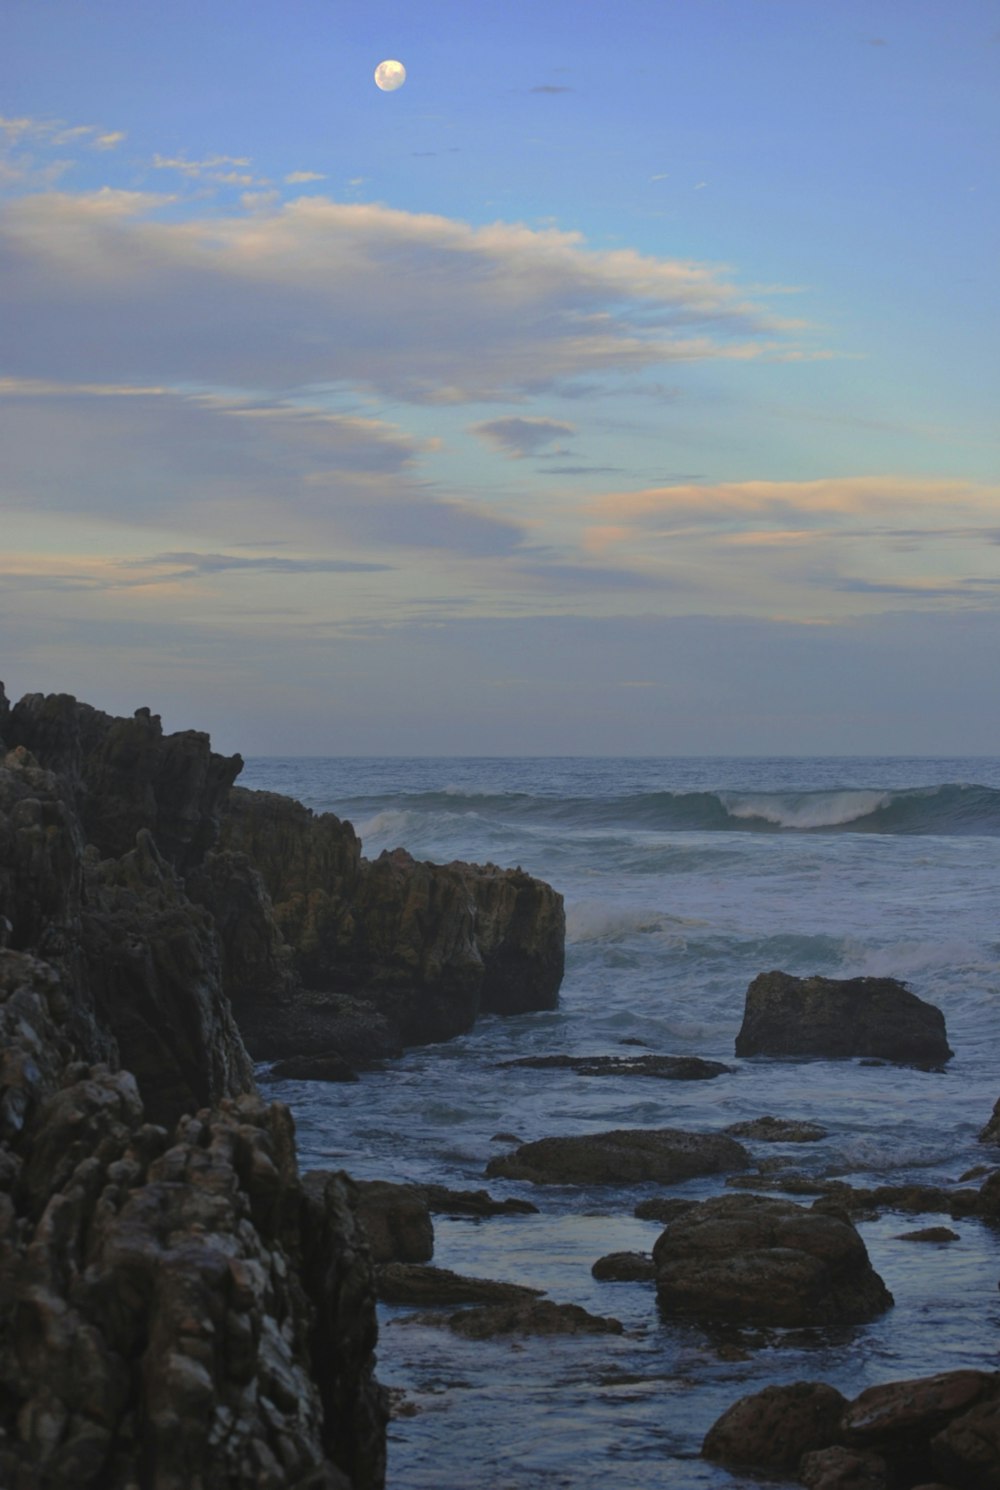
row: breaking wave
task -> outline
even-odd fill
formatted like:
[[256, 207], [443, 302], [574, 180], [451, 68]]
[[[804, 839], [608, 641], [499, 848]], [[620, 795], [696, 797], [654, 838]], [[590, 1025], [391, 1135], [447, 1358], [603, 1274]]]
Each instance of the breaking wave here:
[[798, 791], [665, 791], [618, 796], [554, 798], [521, 793], [471, 794], [454, 790], [415, 794], [405, 799], [407, 811], [424, 820], [432, 814], [481, 817], [497, 825], [515, 821], [524, 829], [541, 831], [557, 823], [563, 831], [579, 832], [628, 828], [655, 831], [811, 833], [843, 832], [912, 835], [973, 835], [1000, 836], [1000, 790], [974, 784], [946, 784], [904, 789], [833, 789]]

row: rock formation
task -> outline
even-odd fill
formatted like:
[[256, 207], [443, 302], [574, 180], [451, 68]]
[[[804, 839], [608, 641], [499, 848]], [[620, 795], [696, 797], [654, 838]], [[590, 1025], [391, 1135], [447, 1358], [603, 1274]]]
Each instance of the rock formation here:
[[[376, 1199], [341, 1174], [298, 1175], [290, 1113], [259, 1100], [234, 1008], [255, 1056], [320, 1059], [326, 1075], [397, 1054], [403, 1042], [442, 1038], [468, 1027], [480, 1011], [517, 1012], [554, 1003], [563, 966], [562, 900], [522, 871], [417, 864], [400, 851], [367, 865], [350, 825], [265, 793], [229, 793], [242, 761], [214, 754], [204, 733], [167, 734], [149, 709], [117, 720], [66, 695], [28, 695], [12, 708], [0, 688], [0, 1485], [51, 1490], [190, 1490], [377, 1490], [384, 1480], [386, 1403], [374, 1376], [374, 1271], [362, 1214], [375, 1226]], [[426, 1199], [407, 1194], [417, 1208], [424, 1255], [433, 1244]]]
[[862, 977], [838, 981], [818, 976], [800, 978], [778, 971], [759, 974], [747, 990], [743, 1022], [736, 1039], [735, 1052], [739, 1057], [760, 1055], [839, 1058], [866, 1057], [907, 1064], [938, 1065], [951, 1057], [941, 1010], [917, 997], [895, 979]]
[[788, 1202], [757, 1196], [726, 1196], [699, 1203], [670, 1223], [653, 1248], [658, 1298], [664, 1314], [728, 1323], [785, 1326], [851, 1324], [872, 1320], [892, 1305], [892, 1297], [870, 1263], [864, 1243], [853, 1225], [845, 1219], [805, 1209]]
[[[66, 700], [31, 700], [0, 713], [7, 751], [0, 777], [0, 1070], [0, 1484], [53, 1490], [154, 1485], [160, 1490], [310, 1484], [330, 1490], [376, 1490], [383, 1480], [385, 1409], [373, 1372], [374, 1293], [350, 1182], [340, 1177], [309, 1193], [297, 1174], [291, 1118], [253, 1095], [250, 1065], [221, 987], [218, 943], [210, 918], [186, 898], [179, 870], [207, 845], [216, 786], [225, 776], [198, 735], [164, 744], [154, 719], [141, 714], [134, 730]], [[116, 812], [115, 771], [122, 773], [121, 806]]]
[[872, 1386], [846, 1404], [837, 1390], [822, 1383], [807, 1382], [771, 1387], [734, 1403], [710, 1429], [702, 1447], [705, 1456], [738, 1468], [768, 1474], [793, 1474], [812, 1490], [862, 1490], [905, 1490], [934, 1483], [974, 1490], [989, 1490], [1000, 1479], [1000, 1374], [967, 1369]]
[[746, 1150], [733, 1139], [719, 1134], [695, 1133], [665, 1128], [621, 1130], [573, 1137], [551, 1137], [524, 1144], [511, 1154], [497, 1157], [487, 1164], [486, 1175], [529, 1181], [538, 1184], [627, 1184], [650, 1181], [668, 1184], [721, 1171], [744, 1168], [748, 1161]]
[[[555, 1007], [563, 971], [565, 924], [562, 898], [547, 885], [520, 871], [457, 863], [441, 866], [418, 862], [401, 848], [368, 862], [350, 824], [274, 794], [236, 789], [231, 793], [218, 854], [211, 857], [198, 889], [215, 911], [227, 958], [227, 987], [251, 1050], [257, 1055], [313, 1053], [324, 1043], [351, 1059], [359, 1023], [366, 1028], [368, 1058], [392, 1055], [400, 1046], [450, 1038], [469, 1029], [480, 1013], [512, 1014]], [[250, 866], [260, 874], [273, 911], [271, 928], [252, 923], [256, 968], [267, 961], [278, 977], [249, 979], [239, 960], [256, 906], [247, 896], [245, 914], [226, 925], [222, 907], [234, 905], [229, 879], [249, 876]], [[212, 876], [223, 892], [212, 891]]]

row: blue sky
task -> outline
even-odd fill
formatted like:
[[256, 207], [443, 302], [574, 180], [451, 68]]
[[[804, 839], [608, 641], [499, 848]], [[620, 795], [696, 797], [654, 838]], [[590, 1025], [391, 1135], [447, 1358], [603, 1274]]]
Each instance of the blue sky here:
[[[250, 753], [994, 753], [999, 721], [1000, 500], [997, 317], [1000, 4], [933, 0], [688, 0], [597, 8], [555, 0], [437, 3], [10, 0], [0, 72], [0, 672], [10, 691], [67, 689], [111, 710], [157, 707], [169, 727], [207, 727], [221, 746]], [[406, 86], [380, 93], [371, 74], [386, 56], [406, 64]]]

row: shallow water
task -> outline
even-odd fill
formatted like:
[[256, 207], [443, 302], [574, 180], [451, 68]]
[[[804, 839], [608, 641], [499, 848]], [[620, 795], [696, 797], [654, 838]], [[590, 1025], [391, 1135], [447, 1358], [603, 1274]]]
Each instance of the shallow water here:
[[[864, 1185], [916, 1178], [952, 1181], [991, 1155], [976, 1140], [1000, 1090], [997, 1050], [1000, 1033], [1000, 765], [995, 761], [405, 761], [251, 761], [243, 784], [286, 792], [355, 822], [369, 856], [402, 842], [416, 857], [517, 863], [551, 881], [567, 897], [567, 970], [558, 1010], [510, 1019], [487, 1018], [460, 1040], [412, 1051], [390, 1069], [347, 1087], [285, 1081], [272, 1089], [295, 1110], [302, 1162], [371, 1176], [478, 1188], [500, 1132], [527, 1138], [621, 1126], [675, 1126], [710, 1131], [762, 1113], [821, 1121], [829, 1137], [814, 1145], [747, 1144], [756, 1158], [784, 1157], [797, 1172], [838, 1175]], [[531, 1197], [543, 1214], [476, 1221], [435, 1218], [435, 1263], [474, 1275], [524, 1282], [623, 1322], [625, 1335], [466, 1343], [442, 1329], [401, 1323], [408, 1310], [383, 1308], [379, 1376], [410, 1404], [391, 1424], [389, 1485], [395, 1490], [561, 1487], [723, 1486], [741, 1482], [697, 1457], [702, 1435], [730, 1401], [771, 1381], [824, 1378], [851, 1396], [872, 1382], [963, 1365], [997, 1365], [999, 1238], [976, 1221], [892, 1215], [859, 1227], [897, 1305], [875, 1324], [840, 1332], [774, 1332], [742, 1359], [731, 1359], [733, 1339], [660, 1319], [651, 1285], [595, 1283], [589, 1268], [606, 1251], [649, 1250], [662, 1228], [632, 1218], [633, 1204], [654, 1187], [580, 1190], [492, 1181], [492, 1192]], [[945, 1075], [849, 1062], [733, 1060], [747, 982], [772, 966], [799, 973], [896, 975], [944, 1011], [954, 1056]], [[726, 1060], [734, 1071], [711, 1082], [678, 1082], [499, 1067], [522, 1054], [625, 1052], [638, 1039], [652, 1050]], [[899, 1233], [946, 1220], [961, 1238], [949, 1245], [898, 1241]], [[723, 1188], [719, 1178], [672, 1188], [671, 1194], [709, 1195]]]

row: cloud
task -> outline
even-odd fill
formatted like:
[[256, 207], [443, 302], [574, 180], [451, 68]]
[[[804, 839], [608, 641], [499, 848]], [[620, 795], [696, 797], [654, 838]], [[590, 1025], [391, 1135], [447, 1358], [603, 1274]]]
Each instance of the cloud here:
[[214, 553], [180, 553], [155, 554], [147, 559], [123, 561], [126, 568], [167, 569], [175, 579], [191, 578], [228, 572], [263, 572], [285, 575], [388, 572], [393, 566], [380, 563], [360, 562], [328, 558], [298, 558], [285, 556], [263, 555], [252, 557]]
[[806, 526], [815, 526], [816, 519], [864, 514], [868, 517], [903, 511], [954, 514], [956, 509], [995, 513], [1000, 499], [1000, 486], [968, 480], [883, 475], [828, 478], [809, 481], [751, 481], [708, 484], [679, 484], [635, 491], [604, 494], [589, 505], [593, 514], [614, 525], [624, 534], [653, 529], [668, 531], [677, 527], [770, 524], [797, 518]]
[[511, 416], [478, 423], [470, 427], [471, 431], [493, 448], [513, 458], [523, 458], [537, 453], [558, 440], [574, 434], [576, 427], [570, 423], [542, 417], [526, 416]]
[[[53, 192], [19, 197], [0, 212], [0, 312], [6, 317], [5, 362], [10, 375], [110, 382], [184, 381], [276, 391], [314, 383], [348, 384], [419, 402], [457, 402], [517, 396], [583, 377], [640, 370], [663, 362], [789, 354], [794, 325], [748, 299], [718, 270], [695, 262], [657, 258], [625, 249], [591, 250], [579, 234], [501, 222], [478, 228], [444, 217], [306, 195], [282, 206], [181, 221], [155, 217], [162, 195], [107, 190], [81, 195]], [[200, 162], [162, 162], [192, 172], [243, 158], [214, 156]]]
[[107, 131], [97, 125], [70, 125], [60, 119], [38, 119], [29, 116], [9, 117], [0, 116], [0, 137], [8, 146], [19, 147], [27, 145], [42, 148], [63, 148], [68, 145], [81, 144], [100, 150], [111, 150], [126, 139], [125, 131]]
[[309, 171], [295, 171], [285, 175], [284, 181], [289, 184], [303, 184], [327, 179], [323, 173]]

